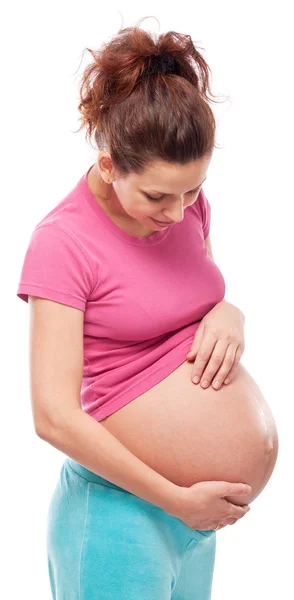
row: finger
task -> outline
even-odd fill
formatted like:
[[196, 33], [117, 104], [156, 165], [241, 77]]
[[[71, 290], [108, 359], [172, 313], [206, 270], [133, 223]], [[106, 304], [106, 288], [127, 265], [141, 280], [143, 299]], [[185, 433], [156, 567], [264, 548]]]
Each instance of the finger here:
[[199, 377], [198, 381], [199, 381], [206, 366], [209, 361], [215, 345], [217, 341], [212, 334], [207, 333], [202, 341], [193, 366], [191, 379], [193, 381], [195, 377]]
[[226, 527], [225, 526], [234, 524], [238, 519], [229, 518], [231, 519], [227, 519], [222, 523], [222, 527]]
[[224, 380], [224, 384], [229, 384], [232, 380], [235, 374], [240, 362], [241, 357], [244, 351], [244, 346], [240, 345], [237, 349], [233, 366], [227, 374]]
[[201, 379], [201, 383], [200, 381], [202, 387], [208, 387], [223, 363], [226, 353], [228, 342], [222, 340], [218, 340], [214, 348], [208, 364], [207, 365], [203, 373]]
[[194, 336], [192, 344], [190, 349], [186, 356], [187, 358], [188, 356], [190, 361], [192, 357], [194, 360], [195, 358], [201, 345], [203, 337], [205, 333], [205, 330], [203, 322], [200, 322], [199, 326]]
[[[226, 500], [225, 496], [236, 495], [249, 495], [252, 491], [252, 487], [245, 483], [234, 483], [223, 481], [214, 481], [215, 490], [218, 495], [227, 502], [234, 505], [228, 500]], [[249, 505], [244, 505], [247, 506]]]
[[232, 525], [236, 523], [238, 519], [231, 519], [227, 521], [226, 524], [227, 525]]
[[[223, 361], [217, 373], [213, 376], [212, 387], [215, 389], [219, 389], [234, 367], [236, 358], [237, 347], [230, 343], [226, 351]], [[236, 366], [238, 366], [238, 362], [237, 364]]]
[[228, 511], [227, 518], [234, 518], [238, 519], [243, 517], [243, 516], [248, 513], [250, 509], [249, 505], [241, 507], [243, 506], [234, 505], [233, 503], [228, 502]]

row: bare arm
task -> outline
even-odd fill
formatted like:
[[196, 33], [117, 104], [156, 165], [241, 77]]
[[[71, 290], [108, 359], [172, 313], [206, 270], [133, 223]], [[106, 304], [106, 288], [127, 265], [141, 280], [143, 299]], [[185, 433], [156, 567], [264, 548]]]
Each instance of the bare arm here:
[[95, 473], [139, 497], [158, 506], [171, 513], [180, 501], [181, 488], [165, 478], [144, 463], [131, 452], [114, 436], [97, 421], [83, 411], [80, 405], [80, 393], [83, 370], [83, 311], [50, 300], [29, 296], [30, 314], [30, 363], [31, 397], [35, 430], [38, 436], [71, 458]]
[[38, 435], [62, 452], [90, 470], [104, 478], [168, 512], [172, 512], [180, 500], [177, 494], [181, 491], [178, 486], [163, 477], [143, 462], [125, 447], [121, 442], [99, 423], [81, 409], [72, 410], [64, 414], [64, 420], [53, 426], [45, 422], [43, 430], [39, 431]]

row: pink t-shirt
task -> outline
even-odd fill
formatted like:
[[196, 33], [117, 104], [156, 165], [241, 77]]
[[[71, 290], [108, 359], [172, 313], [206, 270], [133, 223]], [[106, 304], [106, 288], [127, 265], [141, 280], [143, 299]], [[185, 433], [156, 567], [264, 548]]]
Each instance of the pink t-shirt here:
[[80, 399], [83, 410], [99, 422], [161, 381], [185, 361], [195, 333], [201, 320], [225, 295], [225, 282], [221, 272], [209, 255], [204, 240], [209, 235], [211, 207], [201, 188], [195, 203], [185, 209], [183, 220], [148, 237], [136, 237], [122, 230], [103, 210], [89, 188], [87, 177], [90, 167], [74, 187], [34, 228], [25, 255], [16, 295], [28, 303], [28, 295], [37, 296], [71, 306], [84, 311], [84, 366]]

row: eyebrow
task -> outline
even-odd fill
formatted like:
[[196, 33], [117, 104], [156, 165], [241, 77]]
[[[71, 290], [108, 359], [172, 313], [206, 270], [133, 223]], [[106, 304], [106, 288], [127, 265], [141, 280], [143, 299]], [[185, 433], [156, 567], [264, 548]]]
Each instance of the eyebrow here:
[[[164, 192], [161, 192], [157, 190], [151, 189], [153, 190], [148, 190], [148, 192], [153, 192], [157, 194], [166, 195], [170, 195]], [[196, 188], [192, 188], [192, 189], [188, 191], [193, 191], [194, 189], [198, 189], [204, 182], [207, 178], [206, 176], [205, 178]]]

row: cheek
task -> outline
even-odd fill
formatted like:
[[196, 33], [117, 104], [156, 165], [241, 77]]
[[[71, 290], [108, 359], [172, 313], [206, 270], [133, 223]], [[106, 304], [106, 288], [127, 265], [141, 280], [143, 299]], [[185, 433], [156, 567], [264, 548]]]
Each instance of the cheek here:
[[139, 202], [126, 202], [124, 208], [125, 210], [130, 216], [138, 221], [142, 222], [149, 219], [150, 216], [152, 216], [152, 208], [151, 208], [143, 203], [138, 201]]
[[126, 213], [133, 217], [135, 217], [141, 212], [142, 212], [139, 202], [133, 199], [132, 199], [131, 195], [127, 195], [122, 198], [121, 199], [121, 204]]
[[144, 219], [148, 218], [154, 214], [155, 215], [158, 210], [155, 206], [153, 206], [146, 202], [139, 199], [139, 200], [135, 201], [131, 204], [129, 204], [129, 212], [133, 214], [132, 215], [138, 219]]

